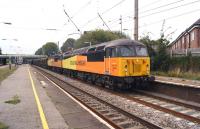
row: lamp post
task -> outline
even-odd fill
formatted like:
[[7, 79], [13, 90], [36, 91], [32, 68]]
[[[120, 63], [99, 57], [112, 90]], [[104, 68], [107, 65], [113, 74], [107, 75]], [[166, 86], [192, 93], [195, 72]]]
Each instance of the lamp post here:
[[8, 22], [0, 22], [1, 23], [8, 25], [12, 25], [12, 23]]
[[122, 30], [124, 31], [124, 32], [127, 37], [129, 36], [127, 35], [129, 35], [127, 31], [128, 31], [130, 30], [126, 28]]

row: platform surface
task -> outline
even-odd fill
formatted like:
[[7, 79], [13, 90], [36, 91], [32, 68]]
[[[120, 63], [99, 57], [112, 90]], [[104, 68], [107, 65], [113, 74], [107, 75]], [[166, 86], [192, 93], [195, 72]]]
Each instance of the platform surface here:
[[[60, 90], [56, 88], [54, 84], [49, 81], [44, 77], [35, 69], [28, 65], [20, 65], [16, 71], [11, 75], [1, 82], [0, 87], [0, 121], [10, 127], [8, 129], [76, 129], [74, 128], [83, 129], [108, 129], [108, 127], [98, 119], [92, 115]], [[35, 87], [38, 98], [41, 104], [48, 128], [45, 128], [45, 124], [41, 119], [41, 112], [38, 108], [38, 105], [36, 101], [36, 97], [34, 93], [34, 87]], [[19, 98], [20, 102], [21, 103], [15, 104], [4, 103], [9, 100], [12, 100], [14, 96]]]
[[181, 78], [172, 77], [160, 76], [155, 76], [155, 81], [172, 84], [175, 84], [181, 86], [186, 86], [200, 88], [200, 81], [196, 80], [192, 80]]
[[101, 122], [95, 117], [91, 115], [91, 114], [70, 98], [63, 92], [57, 88], [43, 76], [39, 73], [41, 71], [39, 71], [34, 68], [33, 67], [33, 72], [34, 72], [38, 80], [44, 84], [44, 86], [43, 86], [46, 92], [50, 97], [52, 101], [55, 105], [58, 110], [63, 117], [65, 121], [69, 126], [70, 128], [75, 129], [109, 129], [106, 125]]
[[[27, 65], [21, 65], [14, 73], [4, 80], [2, 82], [0, 85], [0, 121], [10, 127], [8, 128], [11, 129], [43, 129], [43, 125], [41, 121], [40, 116], [37, 105], [35, 99], [33, 91], [29, 74], [28, 69], [29, 71], [29, 66]], [[31, 71], [32, 78], [40, 101], [48, 124], [49, 129], [68, 129], [68, 125], [65, 122], [63, 118], [52, 102], [51, 100], [41, 86], [41, 85], [35, 78], [34, 74]], [[14, 96], [19, 98], [20, 102], [21, 103], [15, 104], [5, 103], [5, 101], [12, 100]]]

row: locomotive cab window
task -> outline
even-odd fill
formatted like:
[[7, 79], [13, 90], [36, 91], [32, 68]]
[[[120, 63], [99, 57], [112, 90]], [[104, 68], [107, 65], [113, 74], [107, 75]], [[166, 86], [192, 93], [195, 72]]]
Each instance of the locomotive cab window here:
[[126, 45], [127, 46], [119, 46], [118, 49], [118, 56], [121, 57], [129, 57], [136, 56], [136, 52], [135, 51], [134, 46], [130, 46]]
[[104, 61], [104, 50], [101, 50], [95, 51], [96, 48], [92, 48], [88, 50], [87, 55], [87, 61], [90, 62], [95, 62]]
[[145, 47], [141, 45], [137, 45], [135, 46], [131, 45], [128, 45], [124, 46], [118, 46], [117, 52], [119, 57], [125, 57], [140, 56], [148, 56], [148, 53], [146, 47]]
[[137, 56], [148, 56], [148, 54], [147, 49], [143, 46], [135, 46], [135, 48]]
[[113, 57], [117, 57], [117, 48], [115, 47], [109, 47], [111, 48], [106, 48], [106, 58]]
[[111, 48], [106, 48], [105, 52], [106, 50], [105, 54], [106, 52], [106, 56], [104, 57], [109, 58], [111, 55]]

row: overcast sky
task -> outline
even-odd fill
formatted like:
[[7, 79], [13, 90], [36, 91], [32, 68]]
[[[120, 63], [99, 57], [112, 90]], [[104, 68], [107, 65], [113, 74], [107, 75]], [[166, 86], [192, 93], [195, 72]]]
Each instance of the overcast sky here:
[[[134, 22], [133, 18], [134, 14], [134, 0], [0, 0], [0, 46], [4, 54], [18, 53], [29, 54], [33, 54], [40, 47], [47, 42], [51, 41], [56, 43], [59, 41], [61, 46], [66, 39], [70, 37], [77, 39], [80, 36], [78, 31], [65, 14], [63, 10], [64, 8], [74, 22], [82, 32], [91, 30], [100, 29], [108, 30], [107, 28], [98, 16], [98, 12], [100, 14], [111, 30], [116, 31], [116, 30], [120, 31], [120, 23], [119, 19], [121, 15], [122, 17], [123, 32], [133, 38], [133, 30]], [[162, 27], [163, 21], [165, 18], [165, 23], [164, 30], [167, 37], [172, 41], [183, 31], [193, 23], [200, 18], [200, 0], [139, 0], [139, 37], [148, 34], [154, 39], [158, 38]], [[4, 24], [4, 22], [8, 22], [13, 23], [10, 25]]]

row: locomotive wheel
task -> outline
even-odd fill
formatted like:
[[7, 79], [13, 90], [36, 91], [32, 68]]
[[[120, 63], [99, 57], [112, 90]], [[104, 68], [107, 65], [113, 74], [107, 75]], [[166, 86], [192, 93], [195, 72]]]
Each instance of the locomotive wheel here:
[[114, 78], [110, 78], [109, 81], [109, 88], [113, 90], [116, 90], [116, 80], [115, 82]]
[[91, 77], [91, 83], [94, 84], [95, 84], [96, 80], [95, 75], [92, 74]]

